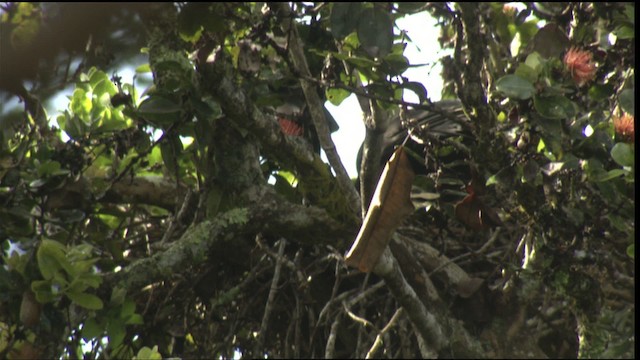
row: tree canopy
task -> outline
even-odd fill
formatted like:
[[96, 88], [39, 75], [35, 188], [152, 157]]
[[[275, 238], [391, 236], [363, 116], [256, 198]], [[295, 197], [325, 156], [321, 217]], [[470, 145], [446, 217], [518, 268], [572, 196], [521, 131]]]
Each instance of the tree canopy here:
[[[0, 4], [0, 185], [0, 358], [157, 358], [314, 357], [339, 358], [530, 357], [635, 358], [635, 136], [634, 131], [635, 5], [631, 3], [187, 3], [6, 3]], [[423, 12], [437, 20], [440, 47], [451, 51], [441, 58], [444, 102], [431, 102], [428, 86], [402, 76], [414, 64], [403, 54], [411, 36], [395, 22], [404, 16]], [[339, 104], [354, 93], [360, 102], [366, 133], [358, 159], [359, 178], [350, 179], [330, 135], [338, 128], [323, 104]], [[135, 59], [143, 61], [135, 73], [151, 75], [152, 82], [127, 83], [117, 74]], [[53, 96], [70, 87], [68, 107], [51, 114], [44, 109]], [[408, 91], [418, 96], [417, 104], [402, 101]]]

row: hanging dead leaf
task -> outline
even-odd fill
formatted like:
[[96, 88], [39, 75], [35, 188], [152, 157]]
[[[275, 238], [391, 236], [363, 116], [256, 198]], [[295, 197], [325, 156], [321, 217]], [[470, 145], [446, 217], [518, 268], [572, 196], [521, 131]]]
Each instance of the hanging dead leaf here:
[[361, 272], [370, 272], [376, 264], [389, 242], [394, 231], [408, 215], [412, 213], [414, 209], [410, 199], [410, 194], [413, 180], [415, 176], [403, 147], [399, 147], [386, 164], [377, 186], [363, 223], [358, 235], [346, 257], [347, 265], [358, 268]]

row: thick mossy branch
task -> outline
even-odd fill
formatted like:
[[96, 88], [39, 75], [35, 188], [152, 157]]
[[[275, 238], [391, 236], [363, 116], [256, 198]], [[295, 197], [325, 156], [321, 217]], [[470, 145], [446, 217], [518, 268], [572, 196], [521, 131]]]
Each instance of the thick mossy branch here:
[[114, 284], [134, 292], [146, 286], [160, 281], [167, 280], [191, 267], [205, 262], [210, 251], [219, 241], [231, 241], [241, 236], [259, 233], [281, 237], [310, 244], [325, 244], [340, 248], [346, 240], [353, 238], [355, 231], [342, 225], [331, 217], [323, 209], [292, 204], [284, 199], [269, 188], [265, 186], [251, 188], [244, 195], [245, 199], [254, 205], [248, 207], [232, 209], [211, 220], [204, 221], [191, 227], [166, 250], [148, 258], [138, 260], [127, 266], [123, 270], [108, 277], [107, 283]]

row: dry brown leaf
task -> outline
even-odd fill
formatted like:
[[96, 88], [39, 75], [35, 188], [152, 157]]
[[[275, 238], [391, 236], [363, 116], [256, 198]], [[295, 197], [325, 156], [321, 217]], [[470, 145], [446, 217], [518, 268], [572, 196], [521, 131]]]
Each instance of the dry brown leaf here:
[[381, 176], [364, 220], [356, 239], [346, 257], [347, 265], [358, 268], [361, 272], [370, 272], [376, 264], [388, 244], [395, 229], [400, 225], [404, 218], [413, 212], [414, 208], [410, 200], [410, 195], [412, 183], [415, 176], [403, 147], [398, 147], [386, 165]]

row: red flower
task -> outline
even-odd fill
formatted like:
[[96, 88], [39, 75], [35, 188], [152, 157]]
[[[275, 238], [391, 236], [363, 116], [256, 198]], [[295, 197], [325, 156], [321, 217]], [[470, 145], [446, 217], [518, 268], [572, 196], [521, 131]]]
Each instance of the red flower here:
[[634, 116], [625, 113], [621, 116], [616, 116], [613, 118], [613, 122], [616, 134], [621, 138], [628, 142], [634, 143], [635, 139], [635, 133], [634, 128], [635, 123]]
[[588, 51], [584, 51], [573, 47], [568, 50], [564, 57], [564, 64], [571, 73], [574, 80], [579, 87], [594, 79], [596, 71], [596, 67], [592, 60], [592, 53]]
[[510, 4], [504, 4], [502, 10], [505, 15], [510, 16], [514, 16], [517, 10], [517, 9], [514, 5]]
[[279, 117], [278, 120], [283, 132], [287, 135], [292, 136], [302, 136], [303, 134], [303, 128], [297, 123], [293, 121], [283, 117]]

